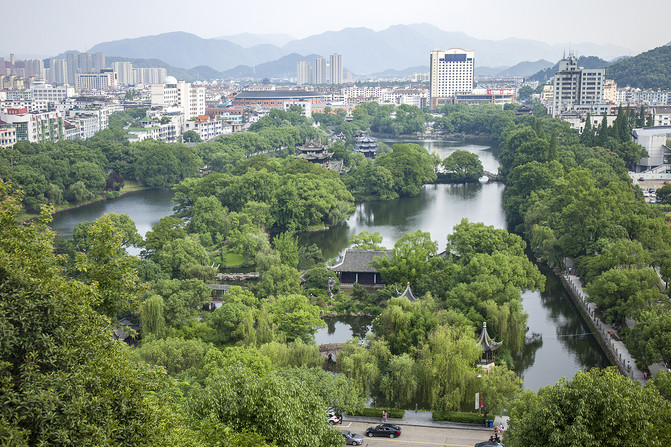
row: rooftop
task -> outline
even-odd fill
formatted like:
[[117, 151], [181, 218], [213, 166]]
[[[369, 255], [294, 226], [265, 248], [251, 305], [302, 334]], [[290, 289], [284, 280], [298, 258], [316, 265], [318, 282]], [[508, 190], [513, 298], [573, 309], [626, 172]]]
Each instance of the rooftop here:
[[375, 257], [381, 257], [386, 255], [390, 260], [392, 257], [392, 250], [380, 249], [361, 249], [351, 248], [346, 250], [342, 258], [339, 263], [331, 267], [330, 270], [337, 272], [353, 272], [364, 273], [368, 272], [372, 273], [377, 272], [377, 269], [372, 266], [371, 262], [375, 260]]
[[266, 99], [284, 99], [307, 98], [320, 98], [325, 96], [321, 93], [298, 90], [272, 90], [270, 91], [242, 91], [235, 96], [235, 99], [257, 99], [261, 100]]

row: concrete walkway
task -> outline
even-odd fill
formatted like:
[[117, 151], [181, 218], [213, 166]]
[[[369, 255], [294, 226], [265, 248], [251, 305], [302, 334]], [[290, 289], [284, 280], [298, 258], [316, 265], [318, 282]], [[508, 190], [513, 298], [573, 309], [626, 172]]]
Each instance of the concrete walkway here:
[[[432, 412], [428, 411], [422, 411], [406, 410], [403, 418], [388, 418], [387, 423], [402, 425], [420, 426], [441, 428], [464, 429], [484, 431], [490, 431], [493, 429], [487, 427], [475, 424], [469, 424], [432, 420]], [[352, 416], [343, 414], [343, 422], [362, 422], [374, 425], [382, 423], [381, 418], [373, 418], [361, 416]], [[503, 417], [497, 416], [493, 418], [496, 424], [503, 423], [507, 429], [508, 417]]]
[[[646, 382], [641, 371], [636, 366], [634, 358], [631, 356], [623, 342], [619, 340], [619, 335], [615, 329], [611, 324], [606, 323], [600, 318], [600, 314], [595, 303], [586, 301], [588, 296], [583, 289], [580, 279], [577, 275], [573, 275], [563, 274], [571, 290], [587, 313], [590, 317], [594, 326], [598, 332], [595, 336], [599, 336], [609, 348], [618, 362], [617, 367], [625, 374], [633, 380], [639, 381], [644, 386]], [[614, 336], [609, 335], [613, 331]]]

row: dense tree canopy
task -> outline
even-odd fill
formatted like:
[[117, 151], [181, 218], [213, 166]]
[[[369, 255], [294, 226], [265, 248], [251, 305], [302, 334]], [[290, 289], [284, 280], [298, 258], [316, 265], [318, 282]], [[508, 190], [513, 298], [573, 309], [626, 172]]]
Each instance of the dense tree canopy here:
[[632, 445], [663, 446], [671, 442], [671, 433], [665, 428], [671, 413], [671, 404], [660, 396], [656, 389], [644, 388], [638, 383], [622, 375], [613, 368], [603, 370], [593, 369], [588, 372], [578, 372], [571, 381], [563, 379], [555, 385], [542, 388], [537, 395], [528, 395], [514, 406], [504, 440], [507, 445], [519, 447], [544, 445], [549, 446], [575, 446]]

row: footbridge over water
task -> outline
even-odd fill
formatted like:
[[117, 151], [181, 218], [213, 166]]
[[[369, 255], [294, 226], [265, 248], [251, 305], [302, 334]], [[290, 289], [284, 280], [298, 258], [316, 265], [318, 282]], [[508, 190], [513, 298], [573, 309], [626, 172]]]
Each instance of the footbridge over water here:
[[319, 351], [322, 356], [326, 360], [333, 363], [337, 363], [337, 358], [340, 351], [345, 345], [344, 343], [331, 343], [319, 345]]

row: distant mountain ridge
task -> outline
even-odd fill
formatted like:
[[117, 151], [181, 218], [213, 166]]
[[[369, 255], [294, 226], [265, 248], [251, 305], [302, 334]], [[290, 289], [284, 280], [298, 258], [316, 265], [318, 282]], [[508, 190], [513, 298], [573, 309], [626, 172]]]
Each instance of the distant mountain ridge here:
[[[257, 36], [244, 34], [231, 36], [237, 43], [221, 39], [203, 39], [193, 34], [178, 32], [100, 43], [91, 48], [90, 52], [102, 51], [109, 56], [143, 59], [160, 59], [173, 66], [180, 67], [210, 66], [219, 71], [229, 70], [242, 65], [252, 67], [280, 59], [291, 54], [318, 54], [326, 57], [333, 53], [342, 54], [344, 65], [356, 74], [378, 73], [388, 69], [403, 70], [408, 67], [426, 65], [431, 49], [457, 47], [472, 49], [476, 52], [476, 66], [511, 66], [524, 61], [559, 58], [569, 44], [551, 45], [537, 41], [524, 39], [484, 40], [471, 37], [461, 32], [448, 32], [428, 24], [409, 25], [395, 25], [378, 32], [367, 28], [347, 28], [293, 40], [281, 46], [264, 43], [254, 45], [255, 42], [268, 42], [269, 36]], [[602, 45], [584, 43], [569, 45], [575, 53], [595, 54], [608, 59], [631, 53], [629, 49], [613, 45]]]
[[252, 47], [256, 45], [269, 44], [281, 47], [294, 40], [294, 37], [287, 34], [278, 33], [274, 34], [263, 34], [241, 33], [240, 34], [216, 37], [215, 39], [222, 40], [226, 40], [246, 48]]

